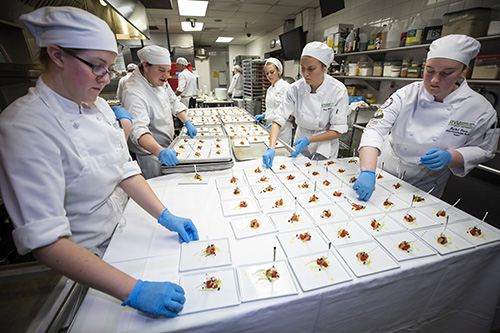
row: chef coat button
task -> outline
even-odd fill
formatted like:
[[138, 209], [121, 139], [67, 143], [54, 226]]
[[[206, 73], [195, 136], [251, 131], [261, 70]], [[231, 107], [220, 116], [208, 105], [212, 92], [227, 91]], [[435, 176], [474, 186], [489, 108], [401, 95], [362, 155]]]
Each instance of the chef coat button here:
[[437, 137], [433, 137], [432, 140], [433, 141], [435, 142], [439, 139]]
[[454, 108], [451, 106], [450, 106], [446, 109], [449, 111], [450, 111]]
[[98, 121], [101, 121], [102, 119], [103, 118], [99, 115], [96, 116], [96, 117]]
[[407, 133], [411, 136], [413, 136], [413, 132], [411, 132]]
[[74, 128], [77, 129], [81, 126], [80, 125], [78, 122], [75, 122], [73, 125]]
[[407, 148], [405, 147], [402, 148], [404, 149], [402, 150], [407, 151]]

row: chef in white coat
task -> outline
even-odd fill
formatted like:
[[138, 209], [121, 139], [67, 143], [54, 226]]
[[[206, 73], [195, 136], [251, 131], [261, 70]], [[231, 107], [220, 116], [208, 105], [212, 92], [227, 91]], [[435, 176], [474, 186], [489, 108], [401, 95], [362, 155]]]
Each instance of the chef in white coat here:
[[122, 99], [121, 93], [122, 95], [123, 86], [124, 82], [130, 77], [132, 73], [137, 67], [137, 65], [133, 63], [131, 63], [127, 65], [127, 74], [121, 78], [120, 79], [118, 83], [117, 93], [116, 93], [118, 101]]
[[147, 45], [136, 53], [141, 61], [138, 67], [124, 85], [122, 103], [123, 107], [129, 111], [132, 116], [133, 122], [129, 138], [129, 148], [135, 154], [143, 175], [147, 179], [162, 175], [162, 163], [168, 166], [178, 165], [178, 160], [175, 151], [167, 148], [174, 139], [174, 115], [186, 125], [188, 135], [194, 137], [198, 132], [189, 119], [186, 112], [186, 106], [180, 102], [167, 82], [171, 67], [170, 52], [166, 49], [156, 45]]
[[119, 192], [125, 192], [167, 229], [178, 232], [182, 241], [198, 240], [197, 230], [191, 220], [175, 216], [161, 203], [140, 173], [139, 166], [130, 158], [124, 135], [112, 110], [99, 94], [109, 82], [117, 52], [116, 41], [113, 33], [106, 22], [87, 12], [73, 7], [43, 7], [20, 17], [21, 25], [33, 34], [40, 49], [40, 62], [45, 67], [34, 88], [6, 108], [0, 115], [0, 191], [15, 228], [12, 235], [19, 254], [31, 253], [42, 263], [76, 281], [120, 299], [127, 305], [152, 315], [174, 316], [182, 309], [185, 298], [181, 287], [171, 282], [151, 282], [138, 280], [113, 267], [100, 259], [123, 213], [124, 205]]
[[300, 61], [303, 78], [291, 84], [286, 93], [280, 108], [273, 120], [273, 124], [271, 128], [269, 147], [263, 156], [263, 163], [270, 168], [275, 154], [275, 145], [280, 131], [291, 114], [295, 117], [297, 125], [294, 143], [295, 150], [290, 156], [295, 157], [301, 153], [311, 158], [313, 154], [319, 158], [337, 158], [339, 145], [338, 138], [348, 130], [347, 123], [348, 99], [347, 90], [343, 84], [325, 73], [328, 67], [334, 58], [333, 50], [323, 43], [317, 42], [311, 42], [304, 47]]
[[242, 69], [239, 65], [235, 65], [233, 69], [234, 74], [231, 81], [228, 91], [229, 96], [233, 98], [239, 98], [239, 99], [243, 98], [243, 78], [241, 73]]
[[[178, 57], [176, 61], [178, 73], [178, 86], [175, 92], [176, 96], [181, 96], [181, 102], [187, 107], [191, 108], [195, 107], [196, 103], [195, 99], [198, 93], [197, 82], [195, 75], [188, 69], [188, 60], [182, 57]], [[189, 101], [194, 98], [194, 103]]]
[[[281, 105], [284, 96], [290, 84], [281, 78], [281, 74], [283, 71], [283, 67], [280, 61], [275, 58], [270, 58], [266, 60], [264, 68], [266, 76], [271, 84], [266, 93], [266, 112], [255, 116], [255, 120], [258, 122], [265, 118], [267, 127], [271, 126], [276, 115]], [[289, 118], [285, 124], [281, 129], [278, 137], [284, 142], [291, 146], [292, 134], [292, 123]]]
[[377, 159], [380, 166], [384, 162], [384, 170], [396, 176], [402, 177], [411, 184], [425, 191], [433, 189], [432, 194], [440, 198], [451, 171], [455, 176], [463, 177], [478, 164], [494, 157], [499, 135], [497, 127], [497, 113], [485, 98], [471, 89], [463, 75], [470, 61], [479, 53], [480, 43], [473, 38], [463, 35], [449, 35], [436, 40], [431, 44], [424, 71], [423, 81], [410, 84], [398, 90], [382, 105], [365, 128], [359, 148], [361, 174], [353, 186], [361, 200], [369, 200], [374, 188]]

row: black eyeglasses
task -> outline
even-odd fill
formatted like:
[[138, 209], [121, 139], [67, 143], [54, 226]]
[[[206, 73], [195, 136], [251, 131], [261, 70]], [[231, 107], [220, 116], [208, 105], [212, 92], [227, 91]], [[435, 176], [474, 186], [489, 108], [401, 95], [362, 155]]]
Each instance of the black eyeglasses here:
[[91, 68], [93, 73], [94, 74], [100, 78], [106, 75], [107, 74], [109, 74], [110, 79], [114, 79], [118, 77], [118, 73], [114, 71], [108, 71], [104, 66], [100, 65], [95, 65], [75, 55], [65, 51], [65, 53], [79, 60]]

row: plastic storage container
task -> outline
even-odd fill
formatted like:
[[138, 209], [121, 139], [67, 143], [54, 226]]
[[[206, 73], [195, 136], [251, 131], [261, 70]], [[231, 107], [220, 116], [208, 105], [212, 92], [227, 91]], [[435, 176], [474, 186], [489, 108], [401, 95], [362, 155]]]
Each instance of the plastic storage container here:
[[496, 55], [488, 55], [478, 56], [475, 60], [474, 66], [471, 78], [474, 79], [500, 79], [500, 54]]
[[491, 8], [476, 7], [470, 9], [447, 13], [444, 14], [444, 22], [442, 32], [442, 37], [451, 34], [463, 34], [475, 37], [481, 37], [486, 35], [489, 27], [491, 11]]
[[375, 61], [373, 67], [373, 76], [378, 77], [382, 76], [383, 72], [383, 62], [381, 61]]
[[410, 25], [407, 33], [405, 46], [417, 45], [421, 43], [422, 36], [422, 32], [426, 24], [425, 22], [420, 15], [420, 13], [418, 13]]
[[362, 62], [360, 63], [359, 74], [361, 76], [372, 76], [373, 74], [373, 68], [371, 63], [369, 62]]

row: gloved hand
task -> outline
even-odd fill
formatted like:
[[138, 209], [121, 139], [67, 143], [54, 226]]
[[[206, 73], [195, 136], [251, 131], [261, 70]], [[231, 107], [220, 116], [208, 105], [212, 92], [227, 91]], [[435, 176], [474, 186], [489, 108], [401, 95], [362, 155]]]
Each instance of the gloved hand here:
[[178, 217], [170, 213], [168, 209], [165, 209], [162, 213], [158, 220], [159, 223], [166, 228], [171, 231], [177, 232], [179, 234], [179, 238], [181, 242], [189, 242], [195, 240], [199, 240], [198, 232], [194, 224], [191, 220], [186, 218]]
[[254, 117], [254, 118], [256, 122], [258, 122], [265, 118], [265, 114], [259, 114]]
[[298, 139], [293, 145], [293, 147], [297, 146], [296, 150], [290, 154], [292, 155], [290, 156], [294, 157], [298, 156], [303, 149], [310, 144], [309, 139], [306, 137], [305, 137]]
[[267, 124], [266, 129], [269, 130], [271, 128], [273, 123], [272, 123], [268, 125]]
[[184, 291], [182, 287], [176, 284], [169, 282], [153, 282], [138, 280], [127, 300], [122, 303], [122, 306], [129, 306], [150, 315], [159, 316], [175, 317], [183, 308], [185, 301]]
[[178, 164], [179, 162], [175, 151], [167, 148], [161, 151], [158, 156], [159, 160], [164, 164], [168, 166], [173, 166]]
[[119, 120], [125, 118], [129, 119], [132, 124], [132, 117], [130, 113], [125, 108], [118, 106], [113, 106], [112, 109], [115, 114], [115, 117]]
[[445, 166], [449, 164], [452, 159], [452, 156], [450, 152], [446, 150], [434, 149], [430, 149], [426, 154], [426, 155], [421, 157], [420, 160], [422, 164], [432, 170], [442, 170]]
[[194, 126], [190, 120], [188, 120], [184, 123], [185, 125], [187, 130], [187, 134], [192, 138], [197, 135], [197, 130], [195, 126]]
[[275, 150], [272, 148], [268, 148], [262, 157], [264, 165], [269, 168], [271, 168], [275, 154]]
[[371, 196], [374, 190], [376, 180], [376, 176], [374, 171], [368, 170], [363, 170], [357, 178], [356, 182], [353, 184], [353, 188], [358, 196], [359, 200], [367, 201]]

